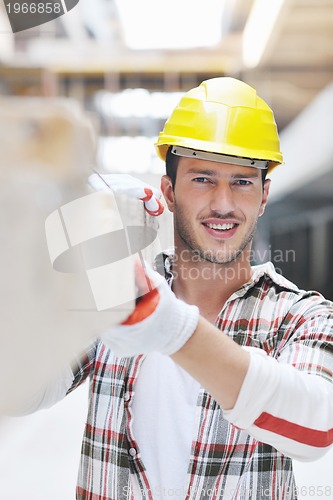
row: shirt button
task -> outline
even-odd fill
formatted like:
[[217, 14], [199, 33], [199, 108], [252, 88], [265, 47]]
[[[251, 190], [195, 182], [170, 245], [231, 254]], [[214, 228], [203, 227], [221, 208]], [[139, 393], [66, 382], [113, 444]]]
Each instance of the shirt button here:
[[129, 392], [126, 392], [124, 395], [124, 399], [127, 403], [131, 398], [131, 396]]
[[130, 456], [135, 457], [137, 453], [136, 449], [134, 448], [130, 448], [129, 451]]

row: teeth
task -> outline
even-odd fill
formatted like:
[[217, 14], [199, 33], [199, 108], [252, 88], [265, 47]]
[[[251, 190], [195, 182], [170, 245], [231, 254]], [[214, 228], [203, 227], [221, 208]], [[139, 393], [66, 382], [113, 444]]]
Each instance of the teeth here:
[[227, 230], [231, 229], [236, 225], [234, 224], [207, 224], [208, 227], [212, 229], [219, 230]]

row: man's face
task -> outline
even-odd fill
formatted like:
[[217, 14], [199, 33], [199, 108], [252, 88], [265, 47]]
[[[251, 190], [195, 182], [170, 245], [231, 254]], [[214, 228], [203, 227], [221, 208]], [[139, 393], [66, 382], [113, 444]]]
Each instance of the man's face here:
[[197, 252], [203, 260], [220, 264], [232, 262], [242, 255], [243, 250], [250, 247], [256, 227], [258, 217], [263, 214], [267, 199], [270, 181], [266, 180], [263, 189], [260, 169], [238, 166], [198, 159], [181, 157], [177, 169], [177, 177], [174, 192], [168, 177], [164, 176], [162, 180], [162, 189], [169, 208], [174, 213], [175, 235], [175, 242], [178, 247]]

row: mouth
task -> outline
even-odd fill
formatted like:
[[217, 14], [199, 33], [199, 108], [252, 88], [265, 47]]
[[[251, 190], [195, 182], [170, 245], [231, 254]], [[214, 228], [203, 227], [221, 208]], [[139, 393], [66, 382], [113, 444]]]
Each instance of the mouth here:
[[239, 224], [232, 222], [210, 222], [206, 221], [202, 223], [204, 227], [209, 234], [215, 238], [220, 239], [224, 239], [229, 238], [233, 236], [237, 230]]
[[225, 231], [233, 229], [236, 225], [236, 224], [229, 223], [221, 224], [210, 223], [206, 223], [205, 226], [212, 229], [220, 231]]

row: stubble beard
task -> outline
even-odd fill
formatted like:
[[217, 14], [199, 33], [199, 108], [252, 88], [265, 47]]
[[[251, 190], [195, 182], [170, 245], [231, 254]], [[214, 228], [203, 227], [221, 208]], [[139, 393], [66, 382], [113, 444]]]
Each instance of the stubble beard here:
[[[187, 218], [184, 215], [184, 211], [175, 203], [174, 208], [175, 228], [178, 235], [184, 244], [186, 249], [191, 251], [195, 256], [203, 261], [209, 262], [214, 264], [227, 265], [232, 263], [241, 258], [245, 249], [249, 246], [253, 239], [257, 225], [257, 220], [255, 220], [238, 248], [232, 250], [230, 249], [228, 253], [225, 249], [218, 250], [204, 249], [197, 241], [190, 223], [187, 222]], [[221, 218], [221, 216], [216, 216]], [[225, 245], [223, 240], [223, 245]]]

